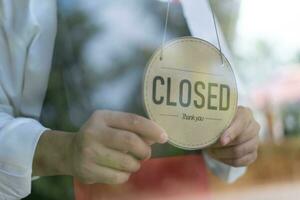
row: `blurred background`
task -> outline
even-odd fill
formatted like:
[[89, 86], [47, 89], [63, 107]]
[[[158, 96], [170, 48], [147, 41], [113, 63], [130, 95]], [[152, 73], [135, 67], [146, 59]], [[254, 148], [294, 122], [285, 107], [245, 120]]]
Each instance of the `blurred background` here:
[[[236, 71], [242, 82], [244, 90], [249, 98], [249, 104], [255, 111], [255, 116], [262, 125], [261, 136], [261, 146], [257, 162], [248, 168], [248, 173], [234, 184], [228, 185], [220, 181], [209, 172], [210, 188], [214, 199], [298, 199], [300, 182], [300, 98], [300, 2], [293, 0], [250, 0], [229, 0], [225, 1], [211, 0], [211, 4], [228, 43], [234, 59]], [[49, 128], [70, 131], [77, 131], [80, 126], [95, 109], [109, 109], [126, 111], [146, 115], [143, 107], [142, 96], [142, 81], [145, 66], [153, 51], [160, 46], [166, 9], [166, 2], [154, 0], [88, 0], [58, 0], [58, 30], [52, 70], [41, 119], [44, 125]], [[32, 194], [25, 199], [40, 199], [49, 200], [74, 199], [72, 178], [59, 176], [41, 178], [33, 182]], [[167, 40], [190, 34], [180, 4], [172, 3], [167, 34]], [[167, 147], [168, 152], [177, 151], [171, 147]]]

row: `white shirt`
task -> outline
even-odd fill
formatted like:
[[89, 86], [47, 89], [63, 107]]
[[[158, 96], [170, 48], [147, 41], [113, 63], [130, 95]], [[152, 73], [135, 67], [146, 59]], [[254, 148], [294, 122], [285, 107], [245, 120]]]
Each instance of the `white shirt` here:
[[[19, 0], [0, 0], [0, 199], [19, 199], [28, 195], [31, 191], [32, 169], [32, 162], [35, 149], [40, 136], [46, 129], [38, 120], [43, 103], [48, 81], [50, 70], [57, 25], [57, 6], [55, 0], [36, 0], [21, 1]], [[182, 2], [186, 18], [190, 29], [193, 35], [207, 40], [216, 45], [215, 34], [212, 22], [211, 14], [206, 0], [186, 0]], [[232, 182], [245, 172], [245, 168], [234, 168], [211, 159], [208, 155], [204, 154], [204, 157], [209, 168], [222, 179]], [[229, 52], [222, 38], [222, 43], [225, 55], [229, 56]]]

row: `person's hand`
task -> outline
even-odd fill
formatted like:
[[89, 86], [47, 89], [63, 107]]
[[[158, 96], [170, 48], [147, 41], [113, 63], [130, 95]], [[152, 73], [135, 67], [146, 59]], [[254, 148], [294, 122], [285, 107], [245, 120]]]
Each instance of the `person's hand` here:
[[150, 144], [154, 143], [165, 143], [167, 140], [167, 135], [164, 130], [152, 121], [140, 116], [133, 114], [109, 111], [96, 111], [82, 127], [78, 133], [74, 137], [71, 146], [71, 156], [72, 175], [74, 176], [84, 183], [90, 184], [93, 183], [120, 184], [126, 182], [130, 176], [130, 174], [137, 171], [140, 167], [140, 161], [151, 157], [151, 149]]
[[260, 128], [260, 126], [254, 118], [250, 109], [245, 107], [239, 106], [235, 117], [228, 129], [225, 131], [216, 144], [213, 145], [206, 149], [206, 152], [213, 158], [224, 163], [235, 167], [246, 166], [252, 163], [256, 160], [259, 141], [258, 135]]

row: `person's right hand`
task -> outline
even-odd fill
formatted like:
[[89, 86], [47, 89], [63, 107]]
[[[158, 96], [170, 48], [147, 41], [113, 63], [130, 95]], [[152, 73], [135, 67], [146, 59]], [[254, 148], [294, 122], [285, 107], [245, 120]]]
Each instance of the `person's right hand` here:
[[166, 132], [152, 121], [140, 116], [133, 114], [111, 111], [96, 111], [81, 128], [79, 132], [75, 134], [72, 141], [70, 150], [71, 157], [72, 175], [77, 178], [82, 182], [88, 184], [96, 183], [119, 184], [126, 182], [129, 178], [131, 173], [136, 172], [140, 167], [140, 161], [151, 157], [151, 149], [150, 144], [155, 143], [164, 143], [168, 140]]

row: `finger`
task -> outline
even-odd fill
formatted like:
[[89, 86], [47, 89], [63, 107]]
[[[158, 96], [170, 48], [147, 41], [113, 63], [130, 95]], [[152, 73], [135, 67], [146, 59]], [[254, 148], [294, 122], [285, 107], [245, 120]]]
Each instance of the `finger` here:
[[[235, 139], [228, 144], [227, 143], [226, 147], [233, 146], [244, 143], [245, 142], [252, 139], [252, 138], [257, 137], [260, 129], [260, 125], [254, 120], [252, 120], [252, 121], [246, 130], [242, 133]], [[224, 148], [224, 146], [219, 139], [216, 143], [210, 146], [209, 148]]]
[[241, 107], [241, 105], [238, 109], [237, 113], [233, 121], [229, 127], [224, 133], [221, 137], [220, 140], [221, 144], [224, 146], [236, 139], [248, 126], [250, 123], [252, 119], [252, 115], [251, 111], [247, 108]]
[[101, 112], [107, 125], [112, 127], [114, 128], [123, 129], [128, 131], [133, 132], [139, 135], [143, 138], [146, 138], [155, 142], [162, 143], [166, 143], [168, 138], [166, 132], [159, 126], [154, 122], [143, 117], [135, 114], [120, 112], [112, 111], [114, 112], [108, 111], [106, 112]]
[[241, 134], [234, 140], [227, 145], [228, 146], [232, 146], [244, 143], [245, 142], [254, 138], [258, 137], [258, 134], [260, 129], [260, 125], [254, 120], [252, 120], [252, 121], [246, 130]]
[[256, 151], [251, 153], [250, 153], [241, 158], [235, 159], [221, 159], [220, 161], [231, 166], [236, 167], [240, 167], [247, 166], [253, 163], [257, 158], [257, 153]]
[[146, 159], [150, 157], [151, 157], [151, 149], [149, 145], [138, 136], [134, 133], [127, 131], [117, 129], [108, 127], [105, 131], [105, 133], [101, 135], [101, 139], [103, 144], [107, 147], [127, 153], [129, 152], [130, 153], [136, 157], [140, 159]]
[[98, 148], [96, 149], [95, 158], [95, 163], [99, 165], [100, 166], [102, 166], [110, 168], [127, 172], [135, 172], [140, 168], [140, 164], [138, 160], [137, 160], [132, 156], [112, 149], [104, 148]]
[[92, 168], [91, 173], [91, 177], [88, 179], [93, 180], [89, 182], [92, 183], [96, 183], [115, 184], [121, 184], [127, 182], [130, 176], [130, 173], [120, 171], [103, 166], [96, 165], [92, 165], [91, 168]]
[[258, 147], [258, 138], [255, 137], [250, 140], [249, 140], [244, 143], [234, 146], [227, 147], [221, 148], [209, 149], [210, 154], [211, 154], [215, 155], [213, 156], [219, 159], [237, 159], [242, 157], [252, 152], [257, 151]]

